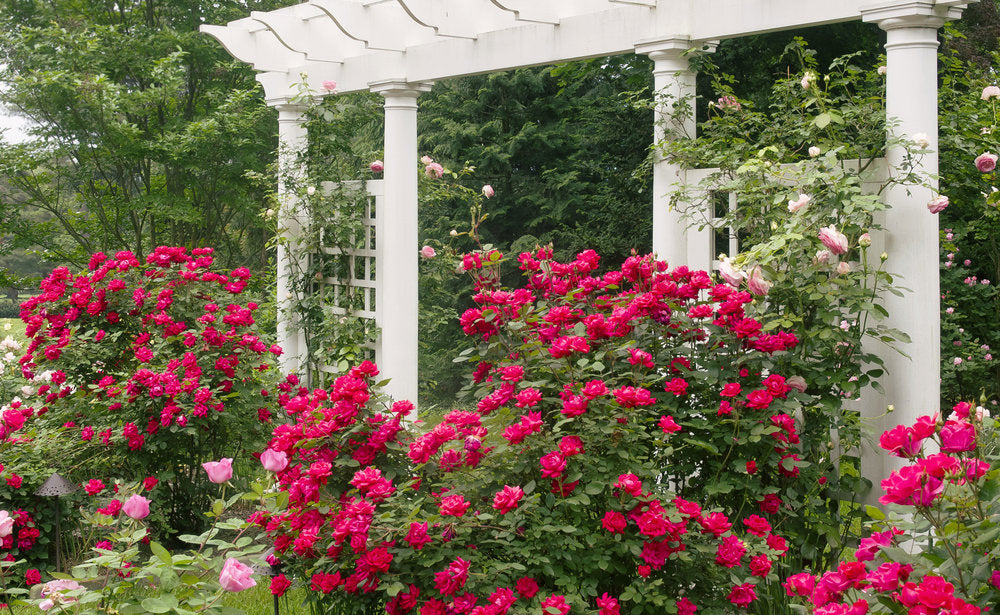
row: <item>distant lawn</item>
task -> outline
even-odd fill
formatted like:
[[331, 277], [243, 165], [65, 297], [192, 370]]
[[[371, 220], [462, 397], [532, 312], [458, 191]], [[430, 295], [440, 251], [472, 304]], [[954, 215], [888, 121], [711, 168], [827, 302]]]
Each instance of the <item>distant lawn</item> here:
[[[227, 606], [241, 609], [248, 615], [274, 615], [273, 597], [269, 592], [269, 577], [256, 577], [257, 585], [242, 592], [224, 595], [220, 603]], [[279, 599], [279, 611], [281, 615], [297, 615], [309, 612], [308, 608], [302, 602], [306, 589], [290, 589], [283, 598]], [[40, 612], [37, 607], [12, 606], [13, 615], [38, 615]], [[5, 609], [1, 613], [7, 615], [11, 613]]]
[[24, 345], [26, 341], [25, 334], [26, 324], [18, 318], [0, 318], [0, 340], [9, 335]]

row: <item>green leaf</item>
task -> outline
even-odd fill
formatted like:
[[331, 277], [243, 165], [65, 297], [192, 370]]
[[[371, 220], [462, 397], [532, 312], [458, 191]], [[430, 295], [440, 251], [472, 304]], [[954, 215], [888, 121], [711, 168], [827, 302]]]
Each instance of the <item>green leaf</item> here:
[[172, 566], [173, 562], [171, 555], [159, 542], [151, 541], [149, 545], [152, 552], [155, 556], [168, 566]]
[[825, 112], [820, 114], [813, 120], [813, 124], [818, 128], [822, 129], [829, 125], [832, 119], [832, 117], [830, 113]]

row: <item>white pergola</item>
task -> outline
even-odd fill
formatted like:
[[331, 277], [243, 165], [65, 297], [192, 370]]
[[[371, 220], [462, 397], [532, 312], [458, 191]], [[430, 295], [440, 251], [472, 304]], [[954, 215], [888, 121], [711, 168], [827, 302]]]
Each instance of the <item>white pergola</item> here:
[[[887, 116], [894, 118], [899, 135], [927, 134], [931, 151], [937, 147], [937, 37], [939, 28], [975, 0], [777, 0], [309, 0], [293, 6], [202, 29], [219, 40], [233, 56], [254, 66], [268, 102], [279, 111], [280, 167], [291, 172], [305, 140], [302, 105], [295, 102], [302, 82], [322, 96], [324, 81], [336, 81], [339, 92], [372, 91], [385, 97], [384, 186], [377, 217], [376, 320], [382, 331], [380, 364], [383, 374], [392, 379], [388, 392], [395, 398], [417, 399], [417, 100], [436, 80], [632, 52], [647, 55], [654, 61], [655, 89], [679, 100], [693, 100], [695, 79], [687, 61], [689, 49], [711, 51], [720, 39], [861, 19], [876, 24], [887, 33]], [[889, 402], [896, 407], [892, 423], [908, 422], [939, 409], [939, 334], [938, 223], [924, 206], [934, 195], [933, 188], [909, 186], [888, 191], [885, 242], [890, 268], [912, 292], [886, 298], [891, 325], [909, 334], [913, 341], [903, 347], [909, 358], [886, 351], [885, 397], [866, 396], [871, 416], [880, 416]], [[701, 239], [670, 206], [671, 192], [686, 181], [685, 171], [660, 159], [654, 166], [653, 250], [669, 263], [705, 267], [711, 263]], [[280, 340], [287, 353], [283, 367], [294, 371], [304, 349], [288, 319], [288, 272], [298, 221], [294, 195], [279, 185], [283, 201], [282, 228], [290, 242], [279, 253]], [[666, 119], [675, 111], [660, 105], [653, 130], [657, 140], [664, 138]], [[868, 456], [867, 477], [885, 475], [880, 456]], [[938, 172], [937, 154], [923, 156], [921, 170], [932, 177]], [[890, 172], [902, 162], [902, 151], [893, 148], [887, 155]], [[681, 129], [694, 135], [693, 108]]]

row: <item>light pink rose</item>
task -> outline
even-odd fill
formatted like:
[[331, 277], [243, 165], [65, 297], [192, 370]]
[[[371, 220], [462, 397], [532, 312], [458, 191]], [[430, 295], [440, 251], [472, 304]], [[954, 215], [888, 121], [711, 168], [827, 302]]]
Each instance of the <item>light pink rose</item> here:
[[433, 162], [433, 159], [429, 156], [425, 155], [420, 158], [420, 162], [425, 165], [427, 165]]
[[286, 453], [268, 448], [260, 455], [260, 460], [264, 468], [269, 471], [277, 473], [285, 469], [288, 464], [288, 457]]
[[821, 228], [818, 234], [820, 240], [827, 249], [834, 255], [840, 255], [848, 252], [848, 242], [845, 235], [837, 231], [832, 225], [830, 226]]
[[824, 264], [828, 262], [832, 257], [830, 250], [818, 250], [815, 256], [815, 261], [820, 264]]
[[808, 153], [810, 157], [815, 157], [821, 154], [821, 149], [817, 146], [812, 146], [808, 149]]
[[337, 89], [337, 81], [329, 80], [322, 82], [322, 88], [327, 91], [332, 93], [336, 93]]
[[217, 461], [206, 462], [202, 464], [211, 482], [219, 484], [227, 482], [232, 476], [232, 458], [224, 458]]
[[789, 212], [794, 212], [798, 211], [803, 208], [811, 201], [811, 197], [805, 194], [799, 194], [798, 199], [793, 201], [791, 200], [788, 201], [788, 208]]
[[223, 589], [230, 592], [239, 592], [251, 588], [257, 584], [252, 577], [252, 571], [250, 567], [240, 562], [234, 558], [229, 558], [225, 562], [220, 574], [219, 582]]
[[14, 520], [7, 511], [0, 510], [0, 538], [4, 538], [12, 534]]
[[133, 519], [140, 520], [146, 517], [150, 514], [150, 500], [138, 494], [134, 494], [125, 502], [122, 508], [122, 512], [129, 517]]
[[947, 196], [940, 195], [926, 204], [930, 213], [936, 214], [944, 210], [950, 204]]
[[846, 261], [841, 261], [837, 266], [837, 273], [840, 275], [845, 275], [851, 271], [850, 263]]
[[490, 198], [495, 195], [495, 190], [491, 185], [487, 184], [482, 187], [482, 193], [486, 198]]
[[983, 100], [988, 100], [992, 98], [1000, 98], [1000, 87], [993, 85], [985, 87], [982, 91], [981, 98]]
[[384, 165], [383, 161], [379, 160], [374, 160], [370, 165], [370, 170], [375, 173], [381, 173], [384, 169]]
[[758, 296], [763, 296], [767, 295], [772, 285], [771, 283], [764, 279], [761, 269], [758, 265], [752, 271], [747, 281], [748, 288], [751, 293]]
[[922, 149], [927, 149], [930, 145], [930, 141], [928, 135], [925, 133], [922, 132], [918, 133], [914, 133], [911, 137], [915, 144]]
[[996, 167], [998, 156], [989, 152], [985, 152], [977, 157], [974, 162], [977, 169], [978, 170], [983, 173], [988, 173], [993, 171]]
[[443, 166], [435, 162], [431, 162], [425, 166], [425, 173], [428, 177], [439, 178], [443, 177]]
[[427, 259], [431, 259], [436, 256], [436, 252], [434, 248], [428, 245], [426, 245], [421, 248], [420, 253], [423, 258]]
[[719, 263], [719, 273], [727, 283], [735, 287], [738, 287], [746, 277], [746, 273], [737, 269], [733, 264], [731, 258], [722, 258]]
[[807, 387], [807, 383], [803, 377], [798, 375], [790, 377], [786, 379], [785, 384], [790, 387], [802, 393], [804, 393]]

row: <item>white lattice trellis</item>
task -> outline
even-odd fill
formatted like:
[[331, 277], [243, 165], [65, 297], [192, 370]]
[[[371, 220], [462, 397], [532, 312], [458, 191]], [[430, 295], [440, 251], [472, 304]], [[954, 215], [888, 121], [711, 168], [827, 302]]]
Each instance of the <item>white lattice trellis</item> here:
[[[376, 216], [383, 197], [383, 183], [380, 179], [363, 182], [352, 182], [339, 186], [327, 184], [322, 187], [326, 193], [342, 190], [349, 198], [356, 199], [360, 224], [351, 220], [352, 231], [343, 238], [334, 226], [338, 224], [338, 220], [331, 220], [323, 230], [319, 256], [323, 261], [322, 276], [318, 290], [322, 299], [324, 313], [331, 318], [356, 317], [366, 321], [373, 328], [379, 325], [377, 297], [376, 263], [377, 259]], [[368, 351], [365, 358], [378, 361], [380, 352], [379, 343], [374, 340], [363, 345]], [[320, 364], [317, 368], [322, 374], [335, 374], [339, 371], [336, 365]]]

